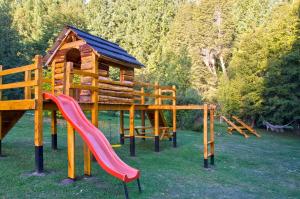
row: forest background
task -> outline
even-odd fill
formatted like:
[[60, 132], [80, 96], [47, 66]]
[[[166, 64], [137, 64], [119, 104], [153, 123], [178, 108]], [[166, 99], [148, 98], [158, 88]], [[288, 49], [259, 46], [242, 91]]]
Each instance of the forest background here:
[[[264, 120], [278, 124], [283, 124], [300, 118], [300, 71], [299, 62], [300, 58], [299, 25], [299, 0], [91, 0], [87, 1], [79, 0], [0, 0], [0, 64], [7, 68], [11, 68], [23, 64], [30, 63], [35, 53], [44, 55], [65, 25], [72, 25], [119, 44], [146, 66], [143, 70], [137, 70], [137, 79], [141, 81], [153, 82], [158, 81], [162, 84], [169, 85], [176, 85], [178, 89], [178, 104], [213, 103], [218, 105], [219, 114], [226, 115], [234, 114], [260, 126]], [[181, 128], [191, 128], [200, 117], [198, 113], [182, 112], [179, 123]], [[14, 77], [10, 77], [3, 81], [13, 81]], [[12, 92], [7, 92], [8, 97], [14, 97]]]

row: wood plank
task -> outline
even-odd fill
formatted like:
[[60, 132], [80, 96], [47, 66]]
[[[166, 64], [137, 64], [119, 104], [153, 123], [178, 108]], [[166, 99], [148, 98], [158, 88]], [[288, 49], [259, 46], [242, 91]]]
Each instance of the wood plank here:
[[3, 76], [13, 74], [22, 72], [36, 69], [36, 66], [33, 64], [29, 65], [28, 65], [14, 68], [0, 71], [0, 76]]
[[240, 128], [224, 116], [221, 116], [221, 118], [223, 118], [226, 123], [232, 127], [238, 132], [244, 136], [246, 138], [250, 137]]
[[251, 133], [257, 136], [257, 137], [261, 137], [255, 130], [245, 123], [240, 119], [238, 117], [234, 116], [231, 117], [234, 119], [239, 123], [246, 129]]
[[82, 45], [86, 44], [87, 43], [83, 40], [79, 40], [75, 41], [63, 44], [60, 48], [60, 50], [72, 48], [77, 48], [77, 49]]
[[35, 66], [36, 70], [34, 71], [35, 75], [35, 79], [34, 84], [36, 84], [34, 93], [36, 104], [35, 110], [34, 113], [34, 140], [35, 146], [43, 146], [43, 105], [42, 86], [42, 77], [43, 73], [42, 68], [42, 56], [37, 55], [36, 57], [35, 55]]
[[121, 91], [125, 91], [132, 92], [133, 90], [133, 88], [120, 86], [114, 85], [104, 83], [100, 83], [98, 84], [100, 89], [107, 90]]
[[89, 72], [81, 70], [73, 69], [72, 73], [73, 72], [75, 74], [83, 76], [91, 77], [98, 78], [98, 73]]
[[74, 179], [76, 178], [75, 169], [75, 134], [74, 130], [72, 126], [68, 121], [67, 123], [67, 137], [68, 155], [68, 177], [72, 179]]
[[111, 80], [99, 79], [98, 81], [99, 83], [103, 83], [107, 84], [116, 85], [128, 87], [133, 87], [133, 82], [127, 82], [129, 81], [125, 82], [115, 81]]
[[35, 86], [37, 85], [37, 81], [35, 80], [31, 80], [33, 81], [22, 82], [18, 82], [14, 83], [4, 84], [0, 85], [0, 90], [10, 89], [15, 88], [19, 88], [26, 87]]
[[106, 90], [99, 89], [99, 94], [102, 95], [117, 97], [122, 98], [127, 98], [132, 99], [133, 95], [132, 96], [132, 92], [120, 92], [116, 91]]
[[204, 155], [204, 159], [207, 160], [208, 156], [208, 148], [207, 144], [208, 140], [207, 136], [208, 132], [207, 124], [208, 120], [207, 122], [208, 116], [208, 108], [207, 104], [204, 105], [203, 118], [203, 145], [204, 149], [203, 151]]

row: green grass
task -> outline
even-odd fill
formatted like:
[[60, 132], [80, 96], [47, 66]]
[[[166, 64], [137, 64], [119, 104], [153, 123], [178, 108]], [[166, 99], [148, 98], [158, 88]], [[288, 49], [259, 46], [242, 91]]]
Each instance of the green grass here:
[[[258, 139], [252, 135], [248, 140], [237, 134], [230, 136], [225, 133], [226, 129], [224, 126], [216, 126], [216, 155], [215, 166], [210, 169], [203, 169], [203, 158], [202, 133], [187, 131], [178, 131], [178, 148], [174, 149], [169, 141], [161, 142], [161, 153], [153, 152], [153, 140], [145, 141], [137, 140], [136, 147], [136, 157], [129, 157], [129, 143], [115, 150], [126, 163], [141, 170], [141, 178], [143, 193], [139, 195], [135, 181], [128, 185], [130, 197], [135, 198], [183, 199], [200, 198], [300, 198], [300, 137], [290, 135], [261, 132], [262, 138]], [[59, 138], [58, 142], [59, 150], [55, 152], [51, 150], [51, 146], [49, 120], [44, 122], [44, 159], [46, 175], [41, 177], [30, 175], [34, 168], [33, 125], [33, 117], [27, 114], [7, 136], [3, 143], [3, 150], [7, 157], [0, 159], [0, 198], [100, 198], [104, 199], [109, 198], [113, 199], [124, 198], [123, 188], [121, 182], [107, 174], [93, 161], [92, 166], [92, 178], [82, 178], [83, 169], [82, 143], [80, 137], [77, 137], [76, 148], [76, 170], [79, 180], [69, 185], [61, 185], [60, 182], [67, 176], [67, 160], [66, 131], [63, 124], [58, 127]], [[117, 141], [117, 118], [111, 117], [112, 129], [112, 143]], [[104, 131], [109, 131], [109, 125], [103, 125]], [[103, 115], [101, 117], [108, 121], [109, 117]]]

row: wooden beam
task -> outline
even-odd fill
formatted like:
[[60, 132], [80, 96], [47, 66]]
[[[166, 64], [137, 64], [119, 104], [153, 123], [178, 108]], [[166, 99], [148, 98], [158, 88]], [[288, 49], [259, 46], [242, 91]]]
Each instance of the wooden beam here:
[[[36, 56], [35, 59], [35, 68], [37, 68], [35, 71], [35, 78], [34, 82], [36, 82], [37, 83], [35, 87], [35, 99], [36, 103], [35, 112], [35, 139], [34, 137], [35, 146], [42, 146], [43, 144], [43, 131], [42, 133], [43, 127], [43, 105], [42, 86], [42, 57], [40, 56]], [[29, 101], [27, 102], [31, 103], [33, 102]]]
[[52, 148], [53, 150], [57, 150], [57, 112], [55, 111], [51, 111], [51, 130], [52, 144]]
[[203, 141], [204, 151], [203, 149], [204, 157], [204, 167], [207, 168], [208, 168], [208, 159], [207, 161], [208, 155], [208, 142], [207, 138], [208, 130], [207, 126], [208, 114], [208, 108], [207, 104], [204, 104], [203, 119]]
[[124, 128], [124, 112], [122, 109], [120, 112], [120, 144], [124, 144], [124, 131], [125, 133]]
[[37, 104], [36, 100], [34, 99], [30, 99], [28, 100], [16, 100], [0, 101], [0, 110], [34, 110], [36, 108]]
[[30, 64], [32, 65], [28, 65], [14, 68], [0, 71], [0, 76], [3, 76], [13, 74], [22, 72], [27, 71], [33, 70], [36, 69], [36, 65], [34, 64]]
[[176, 125], [177, 127], [176, 119], [177, 121], [176, 114], [177, 114], [176, 109], [176, 87], [174, 84], [172, 87], [173, 91], [172, 96], [174, 97], [172, 103], [173, 107], [172, 114], [173, 130], [173, 147], [177, 147], [177, 129]]
[[[27, 99], [31, 99], [31, 88], [29, 87], [25, 87], [24, 90], [24, 98]], [[24, 81], [26, 82], [31, 81], [31, 70], [29, 71], [25, 71], [24, 77]]]
[[79, 40], [75, 41], [63, 44], [59, 49], [60, 50], [71, 48], [75, 48], [77, 49], [82, 45], [86, 44], [87, 43], [83, 40]]
[[36, 104], [36, 106], [34, 112], [34, 136], [35, 154], [35, 158], [36, 172], [39, 173], [43, 172], [43, 120], [43, 106], [42, 85], [42, 56], [36, 55], [34, 59], [34, 65], [36, 69], [34, 72], [35, 74], [35, 80], [33, 80], [37, 83], [34, 89], [35, 89], [34, 93]]
[[88, 176], [92, 175], [91, 174], [91, 153], [86, 143], [83, 144], [84, 160], [84, 174]]
[[210, 142], [209, 140], [210, 148], [210, 154], [211, 164], [214, 165], [214, 145], [215, 147], [214, 142], [214, 109], [210, 109]]
[[134, 127], [134, 122], [135, 106], [133, 105], [131, 105], [129, 112], [129, 117], [130, 133], [129, 131], [130, 137], [130, 154], [131, 156], [135, 156], [135, 142]]
[[8, 89], [19, 88], [26, 87], [35, 86], [39, 83], [35, 80], [30, 81], [19, 82], [4, 84], [0, 85], [0, 90]]
[[72, 126], [68, 121], [67, 123], [67, 137], [68, 155], [68, 176], [69, 178], [74, 180], [76, 178], [75, 169], [75, 134], [74, 130]]

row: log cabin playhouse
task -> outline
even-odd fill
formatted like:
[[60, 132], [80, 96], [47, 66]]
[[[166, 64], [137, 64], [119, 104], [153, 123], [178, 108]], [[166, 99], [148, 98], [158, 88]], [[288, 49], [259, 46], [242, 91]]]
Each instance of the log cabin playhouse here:
[[[56, 113], [59, 109], [53, 102], [43, 99], [43, 92], [50, 92], [56, 95], [63, 94], [71, 96], [78, 101], [82, 110], [91, 112], [91, 122], [97, 127], [102, 115], [98, 112], [105, 110], [120, 111], [120, 144], [124, 144], [125, 139], [129, 139], [131, 156], [135, 156], [135, 138], [154, 140], [154, 151], [159, 152], [159, 142], [165, 139], [172, 141], [173, 148], [177, 146], [176, 131], [176, 110], [203, 110], [203, 122], [204, 166], [208, 167], [208, 157], [214, 165], [214, 114], [215, 106], [206, 104], [202, 105], [176, 105], [176, 86], [162, 86], [157, 83], [153, 84], [135, 81], [134, 72], [144, 66], [126, 51], [116, 44], [90, 34], [71, 26], [66, 26], [48, 52], [44, 57], [35, 56], [33, 64], [5, 70], [0, 69], [0, 97], [2, 97], [2, 90], [20, 88], [24, 89], [24, 98], [17, 100], [6, 100], [0, 99], [0, 155], [1, 153], [1, 143], [5, 136], [27, 110], [34, 110], [34, 136], [36, 173], [42, 173], [44, 168], [43, 157], [43, 110], [51, 111], [51, 120], [52, 148], [57, 150], [57, 122]], [[75, 148], [74, 129], [68, 123], [68, 178], [75, 179]], [[17, 73], [24, 73], [24, 79], [18, 82], [2, 84], [2, 77]], [[84, 145], [84, 173], [89, 176], [91, 172], [90, 161], [90, 153], [88, 147]], [[168, 126], [162, 111], [172, 111], [172, 127]], [[119, 80], [112, 80], [109, 73], [112, 68], [119, 69]], [[141, 126], [135, 126], [134, 122], [135, 112], [141, 112]], [[129, 112], [129, 129], [124, 128], [124, 115], [125, 111]], [[44, 77], [43, 70], [51, 70], [51, 77]], [[44, 91], [42, 86], [46, 84], [51, 90]], [[151, 126], [145, 126], [145, 121], [148, 117]], [[210, 120], [208, 129], [208, 119]]]

